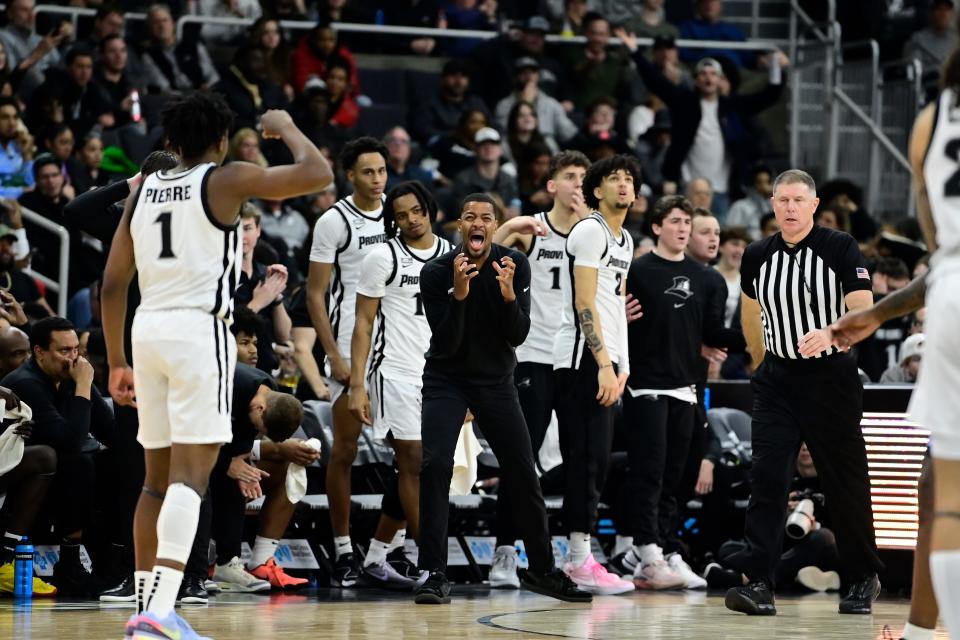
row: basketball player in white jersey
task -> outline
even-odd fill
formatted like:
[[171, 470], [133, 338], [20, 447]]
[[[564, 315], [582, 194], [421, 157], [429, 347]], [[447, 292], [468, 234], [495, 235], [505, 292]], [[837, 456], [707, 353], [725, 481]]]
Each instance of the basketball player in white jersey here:
[[[560, 311], [563, 303], [561, 284], [566, 268], [565, 240], [574, 224], [589, 214], [582, 192], [583, 179], [591, 163], [580, 151], [563, 151], [552, 157], [547, 190], [555, 198], [551, 211], [513, 218], [499, 227], [494, 235], [493, 242], [523, 251], [528, 257], [531, 269], [531, 328], [524, 343], [516, 349], [517, 365], [514, 378], [525, 420], [530, 433], [535, 460], [545, 437], [554, 408], [553, 342], [560, 323]], [[519, 588], [515, 542], [519, 537], [511, 515], [510, 490], [502, 478], [498, 489], [496, 550], [488, 578], [492, 588]]]
[[[349, 399], [350, 410], [362, 423], [374, 425], [376, 437], [389, 442], [395, 452], [398, 474], [396, 485], [391, 483], [384, 494], [380, 520], [364, 561], [363, 574], [371, 583], [393, 588], [412, 588], [420, 572], [399, 571], [387, 561], [394, 539], [406, 522], [413, 537], [418, 538], [419, 512], [419, 479], [422, 456], [421, 431], [422, 378], [426, 352], [429, 347], [431, 332], [424, 311], [419, 285], [420, 270], [426, 262], [453, 249], [449, 242], [433, 234], [431, 225], [436, 220], [437, 204], [426, 188], [418, 181], [398, 183], [388, 194], [384, 204], [384, 228], [390, 240], [376, 247], [364, 257], [356, 299], [356, 319], [351, 347], [351, 383]], [[364, 383], [366, 378], [370, 391], [369, 396]]]
[[[940, 96], [919, 114], [913, 126], [909, 152], [912, 166], [918, 218], [928, 248], [933, 254], [930, 271], [902, 289], [887, 296], [869, 309], [847, 314], [831, 327], [834, 344], [847, 348], [872, 334], [884, 321], [916, 311], [926, 304], [924, 359], [909, 408], [909, 415], [932, 432], [930, 450], [933, 461], [933, 519], [920, 519], [921, 529], [933, 528], [918, 535], [918, 558], [929, 537], [929, 575], [949, 636], [960, 637], [960, 562], [960, 397], [956, 392], [960, 379], [960, 335], [953, 324], [960, 313], [960, 49], [955, 49], [942, 69]], [[937, 618], [936, 607], [927, 601], [911, 603], [911, 618], [901, 637], [907, 640], [932, 640]], [[913, 599], [924, 599], [927, 573], [915, 565]]]
[[[307, 286], [307, 303], [310, 316], [327, 358], [328, 384], [333, 410], [334, 440], [326, 474], [326, 489], [328, 494], [336, 560], [331, 580], [332, 586], [353, 587], [359, 577], [360, 567], [355, 558], [349, 532], [351, 473], [362, 425], [349, 411], [347, 395], [351, 378], [350, 345], [354, 327], [356, 289], [363, 259], [376, 246], [386, 240], [382, 218], [383, 196], [387, 179], [386, 163], [388, 152], [383, 142], [370, 137], [361, 137], [346, 144], [340, 155], [340, 164], [353, 188], [353, 194], [341, 199], [321, 216], [314, 229]], [[324, 298], [329, 292], [329, 308]]]
[[633, 240], [622, 224], [641, 186], [641, 170], [635, 159], [625, 155], [616, 155], [593, 164], [586, 173], [583, 188], [586, 203], [595, 211], [572, 227], [566, 243], [567, 265], [564, 272], [562, 319], [554, 344], [554, 367], [556, 371], [556, 406], [565, 480], [563, 522], [569, 533], [569, 560], [563, 570], [581, 589], [597, 594], [616, 594], [634, 590], [633, 583], [606, 571], [594, 558], [590, 549], [590, 536], [597, 522], [597, 509], [610, 461], [613, 433], [613, 406], [622, 395], [629, 372], [625, 299], [625, 282], [633, 256]]
[[[240, 161], [219, 168], [226, 154], [232, 115], [225, 101], [214, 93], [197, 92], [173, 99], [163, 113], [163, 125], [170, 148], [180, 156], [180, 166], [169, 172], [161, 171], [144, 179], [139, 190], [128, 198], [120, 225], [114, 237], [102, 287], [103, 324], [110, 369], [109, 388], [115, 402], [124, 405], [137, 404], [139, 413], [138, 441], [144, 446], [146, 475], [134, 523], [138, 601], [146, 607], [127, 622], [127, 638], [191, 640], [200, 638], [173, 609], [197, 527], [200, 502], [222, 443], [232, 440], [230, 408], [236, 344], [228, 328], [241, 260], [237, 215], [243, 202], [252, 197], [278, 200], [318, 191], [332, 180], [332, 171], [315, 146], [296, 127], [287, 111], [269, 111], [260, 119], [264, 138], [281, 138], [295, 157], [295, 164], [266, 169]], [[132, 328], [133, 371], [126, 362], [123, 345], [128, 284], [136, 270], [142, 298]]]

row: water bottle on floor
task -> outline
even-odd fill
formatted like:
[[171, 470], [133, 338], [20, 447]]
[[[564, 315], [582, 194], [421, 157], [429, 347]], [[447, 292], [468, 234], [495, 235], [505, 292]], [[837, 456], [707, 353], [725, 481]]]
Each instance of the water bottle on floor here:
[[33, 592], [34, 547], [27, 538], [23, 538], [15, 547], [14, 586], [14, 597], [19, 598], [32, 598]]

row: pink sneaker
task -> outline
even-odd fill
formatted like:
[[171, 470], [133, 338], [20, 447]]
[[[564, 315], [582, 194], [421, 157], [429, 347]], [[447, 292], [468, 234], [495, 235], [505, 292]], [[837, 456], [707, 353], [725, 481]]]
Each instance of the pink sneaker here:
[[563, 569], [568, 576], [580, 589], [596, 595], [615, 595], [632, 591], [636, 588], [633, 583], [608, 572], [604, 567], [595, 560], [591, 553], [579, 567], [574, 567], [570, 562], [566, 563]]

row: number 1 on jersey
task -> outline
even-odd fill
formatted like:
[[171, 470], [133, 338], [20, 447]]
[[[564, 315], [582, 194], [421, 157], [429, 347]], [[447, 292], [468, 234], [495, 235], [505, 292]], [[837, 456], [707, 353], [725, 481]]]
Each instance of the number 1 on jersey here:
[[161, 225], [161, 238], [162, 244], [159, 259], [177, 258], [172, 250], [171, 226], [172, 218], [172, 212], [168, 211], [161, 213], [154, 222]]
[[560, 290], [560, 266], [556, 266], [549, 269], [553, 279], [551, 288], [554, 290]]
[[424, 316], [424, 311], [422, 298], [422, 294], [418, 292], [414, 296], [416, 303], [416, 307], [415, 316]]

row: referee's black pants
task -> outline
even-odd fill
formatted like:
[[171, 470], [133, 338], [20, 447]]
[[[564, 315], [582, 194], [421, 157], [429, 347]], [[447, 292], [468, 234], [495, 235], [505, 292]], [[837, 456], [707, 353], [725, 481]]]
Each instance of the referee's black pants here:
[[534, 464], [530, 438], [511, 376], [500, 383], [484, 385], [427, 369], [423, 377], [422, 436], [423, 453], [420, 494], [420, 516], [419, 569], [430, 571], [445, 571], [447, 563], [447, 534], [449, 510], [449, 495], [455, 448], [468, 408], [473, 414], [498, 459], [501, 475], [509, 484], [513, 509], [512, 515], [525, 546], [531, 569], [538, 573], [545, 573], [555, 568], [548, 529], [545, 506]]
[[632, 397], [628, 389], [624, 395], [624, 412], [627, 441], [628, 465], [627, 473], [628, 509], [628, 530], [634, 538], [634, 544], [638, 546], [654, 543], [664, 547], [675, 538], [678, 518], [678, 497], [684, 492], [681, 484], [686, 467], [695, 425], [696, 404], [665, 395]]
[[828, 510], [832, 513], [842, 573], [847, 580], [858, 580], [882, 569], [876, 548], [865, 445], [860, 424], [862, 413], [862, 386], [855, 361], [845, 353], [814, 360], [786, 360], [768, 353], [751, 382], [753, 392], [751, 494], [745, 522], [747, 549], [731, 558], [729, 563], [752, 579], [764, 579], [773, 585], [776, 566], [781, 556], [788, 495], [801, 441], [806, 443], [816, 467]]
[[[554, 408], [554, 373], [552, 364], [547, 364], [532, 362], [519, 362], [515, 370], [514, 379], [522, 412], [530, 435], [534, 463], [539, 467], [538, 453], [544, 441]], [[512, 546], [518, 537], [517, 528], [513, 519], [512, 490], [506, 478], [501, 477], [497, 495], [497, 523], [496, 528], [497, 546], [506, 545]]]
[[597, 399], [599, 370], [593, 354], [585, 348], [578, 369], [556, 369], [556, 407], [560, 450], [563, 459], [564, 497], [562, 517], [566, 532], [593, 533], [597, 522], [599, 500], [605, 484], [611, 461], [614, 430], [613, 407], [603, 407]]

